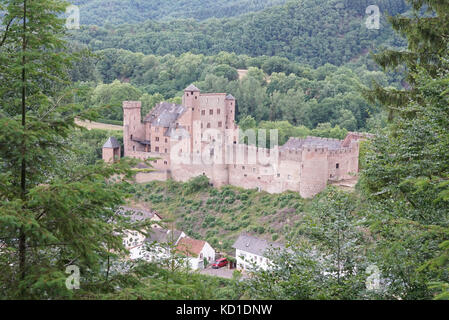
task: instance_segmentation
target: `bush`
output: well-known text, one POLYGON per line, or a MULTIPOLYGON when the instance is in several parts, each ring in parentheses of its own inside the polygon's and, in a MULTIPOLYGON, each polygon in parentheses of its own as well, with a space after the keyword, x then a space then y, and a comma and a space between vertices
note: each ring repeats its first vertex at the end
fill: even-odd
POLYGON ((280 236, 276 233, 272 235, 272 241, 276 241, 279 237, 280 236))
POLYGON ((185 194, 189 194, 197 192, 204 190, 207 190, 209 187, 209 178, 206 176, 202 175, 191 179, 185 184, 184 192, 185 194))

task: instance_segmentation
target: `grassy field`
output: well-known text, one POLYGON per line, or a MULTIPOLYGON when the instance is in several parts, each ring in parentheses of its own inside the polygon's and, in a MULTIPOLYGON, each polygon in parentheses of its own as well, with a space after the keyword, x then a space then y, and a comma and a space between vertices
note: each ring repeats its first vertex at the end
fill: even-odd
POLYGON ((88 129, 89 130, 96 129, 114 131, 123 131, 123 127, 121 126, 109 124, 102 123, 89 121, 82 121, 77 119, 75 122, 76 124, 84 127, 88 129))
POLYGON ((233 252, 232 245, 240 233, 247 232, 261 238, 272 241, 284 241, 286 237, 292 234, 299 228, 301 219, 310 201, 302 199, 297 192, 289 192, 278 194, 271 194, 229 186, 218 189, 210 187, 206 184, 197 184, 192 187, 192 183, 178 183, 170 180, 166 182, 156 181, 141 185, 132 185, 130 191, 134 193, 136 202, 156 210, 161 214, 164 219, 171 219, 176 228, 185 232, 190 236, 199 239, 204 239, 217 249, 229 253, 233 252))

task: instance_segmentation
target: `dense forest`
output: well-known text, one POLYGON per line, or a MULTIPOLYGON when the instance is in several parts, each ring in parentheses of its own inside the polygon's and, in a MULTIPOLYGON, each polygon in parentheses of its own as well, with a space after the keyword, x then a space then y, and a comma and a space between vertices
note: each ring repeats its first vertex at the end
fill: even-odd
POLYGON ((98 59, 92 62, 89 72, 73 72, 73 77, 78 80, 92 78, 91 82, 83 82, 78 84, 88 96, 84 101, 84 106, 109 106, 102 113, 102 118, 110 120, 122 120, 121 102, 126 99, 143 101, 143 115, 147 114, 156 103, 169 99, 179 102, 184 89, 193 82, 204 92, 230 92, 237 100, 237 121, 251 115, 257 121, 286 121, 295 126, 304 126, 312 129, 323 123, 329 123, 333 126, 337 125, 350 131, 362 129, 372 129, 375 123, 379 121, 380 108, 368 104, 362 97, 360 89, 370 87, 373 81, 385 85, 400 87, 400 82, 394 74, 386 75, 375 68, 363 63, 366 59, 340 68, 329 64, 315 69, 278 57, 264 57, 252 58, 223 52, 215 56, 196 55, 189 53, 176 57, 172 55, 160 56, 148 56, 123 50, 109 49, 96 52, 98 59), (248 69, 247 75, 240 79, 236 68, 248 69))
MULTIPOLYGON (((60 0, 0 0, 1 21, 0 36, 0 252, 0 299, 281 299, 357 299, 426 300, 449 299, 449 131, 449 3, 439 0, 378 1, 383 11, 406 14, 382 20, 383 29, 369 32, 362 27, 367 1, 333 0, 295 1, 240 16, 245 10, 228 19, 168 20, 163 8, 173 8, 173 14, 184 7, 181 1, 170 7, 161 6, 158 20, 145 20, 138 24, 89 26, 79 32, 67 31, 61 17, 67 5, 60 0), (303 199, 294 193, 273 194, 230 187, 212 188, 206 175, 183 182, 166 181, 139 185, 132 182, 139 160, 126 158, 110 164, 100 160, 102 142, 113 134, 122 142, 120 134, 80 127, 74 119, 121 122, 121 101, 142 99, 145 113, 162 100, 179 102, 183 88, 193 82, 205 92, 231 92, 238 100, 238 121, 242 128, 279 128, 282 142, 290 136, 312 135, 343 138, 348 130, 370 131, 375 135, 361 143, 359 183, 352 191, 331 185, 313 199, 303 199), (232 253, 231 243, 239 233, 246 232, 268 240, 283 242, 289 250, 268 253, 274 268, 255 270, 249 280, 236 271, 229 280, 189 272, 179 266, 180 256, 172 254, 161 262, 129 261, 122 237, 128 231, 142 231, 156 222, 134 221, 116 213, 119 207, 137 201, 161 210, 169 222, 193 237, 208 239, 217 249, 232 253), (66 286, 68 265, 80 267, 80 288, 73 291, 66 286), (379 280, 375 288, 366 285, 373 272, 379 280), (238 75, 239 68, 247 71, 245 76, 238 75), (369 48, 378 54, 367 55, 369 48)), ((219 17, 225 2, 210 4, 219 17)), ((140 8, 129 6, 131 12, 140 8)))
POLYGON ((203 20, 211 18, 233 17, 247 13, 259 11, 266 8, 285 3, 287 0, 187 0, 173 0, 169 1, 161 0, 110 0, 106 3, 101 0, 72 0, 70 2, 80 7, 81 15, 81 24, 86 25, 122 24, 127 23, 138 23, 148 20, 162 20, 186 18, 192 18, 198 20, 203 20))
MULTIPOLYGON (((315 67, 328 63, 341 65, 371 50, 377 51, 381 47, 399 47, 405 45, 400 37, 396 36, 382 14, 380 30, 368 30, 365 25, 365 7, 357 1, 327 0, 294 0, 282 6, 270 8, 263 11, 234 18, 218 19, 210 19, 199 22, 193 19, 181 19, 165 21, 146 20, 137 24, 132 21, 119 25, 112 23, 102 26, 82 26, 80 31, 73 31, 73 36, 80 42, 86 44, 93 50, 113 48, 158 55, 172 54, 177 56, 183 53, 190 52, 196 54, 215 55, 222 51, 255 56, 263 55, 285 57, 291 60, 308 64, 315 67)), ((405 12, 407 7, 403 1, 378 1, 383 13, 388 12, 392 15, 405 12)))

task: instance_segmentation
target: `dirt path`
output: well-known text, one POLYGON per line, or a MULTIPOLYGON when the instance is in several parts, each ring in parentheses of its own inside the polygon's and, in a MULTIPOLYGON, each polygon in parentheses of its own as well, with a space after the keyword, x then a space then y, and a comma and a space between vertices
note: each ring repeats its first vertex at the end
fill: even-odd
POLYGON ((95 129, 107 130, 118 131, 123 131, 123 127, 122 126, 107 124, 95 122, 87 121, 83 121, 76 119, 75 122, 76 124, 84 127, 88 129, 88 130, 95 129))

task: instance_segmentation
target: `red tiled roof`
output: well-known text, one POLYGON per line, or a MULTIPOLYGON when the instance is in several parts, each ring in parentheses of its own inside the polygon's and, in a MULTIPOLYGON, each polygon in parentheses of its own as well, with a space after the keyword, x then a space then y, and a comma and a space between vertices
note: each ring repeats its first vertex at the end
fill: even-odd
POLYGON ((180 239, 177 245, 176 250, 179 252, 188 256, 198 257, 203 248, 206 243, 205 241, 193 239, 191 238, 185 237, 180 239))

